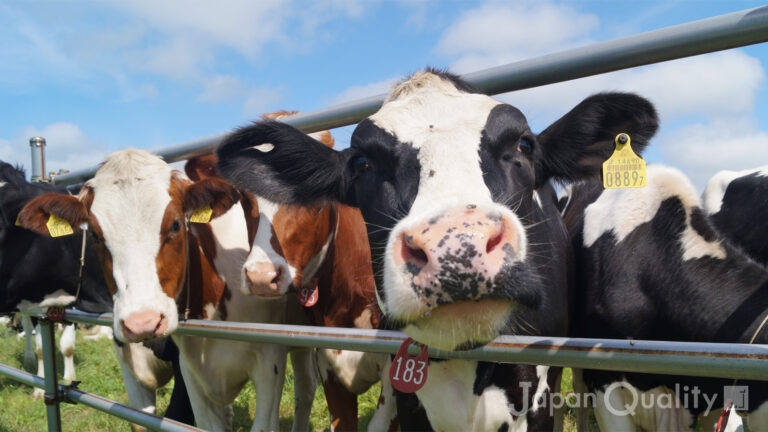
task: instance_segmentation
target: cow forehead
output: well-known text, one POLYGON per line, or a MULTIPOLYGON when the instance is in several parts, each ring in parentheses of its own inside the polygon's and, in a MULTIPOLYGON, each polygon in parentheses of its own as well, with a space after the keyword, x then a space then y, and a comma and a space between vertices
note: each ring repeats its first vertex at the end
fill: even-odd
POLYGON ((395 136, 402 145, 408 145, 418 150, 417 157, 421 168, 418 194, 411 210, 418 212, 421 207, 428 208, 439 202, 469 199, 473 202, 492 202, 491 194, 483 179, 479 153, 483 131, 493 108, 503 103, 482 94, 469 93, 459 90, 450 82, 432 74, 423 82, 418 82, 410 89, 397 88, 393 91, 396 95, 385 103, 377 113, 370 117, 373 124, 395 136))
POLYGON ((162 159, 143 151, 129 149, 111 154, 97 172, 96 176, 87 182, 87 186, 93 190, 94 196, 90 211, 98 220, 108 246, 124 242, 148 242, 159 248, 159 235, 160 227, 165 210, 171 199, 169 192, 173 171, 162 159))

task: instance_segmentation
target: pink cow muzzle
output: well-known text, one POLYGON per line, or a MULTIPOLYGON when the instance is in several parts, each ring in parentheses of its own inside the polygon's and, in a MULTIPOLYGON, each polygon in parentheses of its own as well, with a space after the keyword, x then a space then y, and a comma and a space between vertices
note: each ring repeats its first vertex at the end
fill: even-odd
POLYGON ((511 216, 492 209, 483 209, 473 205, 461 208, 455 208, 421 222, 402 232, 393 245, 394 263, 412 275, 411 284, 414 291, 428 309, 461 301, 474 301, 491 298, 507 299, 505 292, 507 275, 514 264, 525 258, 525 234, 520 223, 511 216))
POLYGON ((121 321, 121 328, 124 338, 132 342, 137 342, 158 337, 164 337, 168 327, 168 321, 163 313, 152 311, 134 312, 121 321))

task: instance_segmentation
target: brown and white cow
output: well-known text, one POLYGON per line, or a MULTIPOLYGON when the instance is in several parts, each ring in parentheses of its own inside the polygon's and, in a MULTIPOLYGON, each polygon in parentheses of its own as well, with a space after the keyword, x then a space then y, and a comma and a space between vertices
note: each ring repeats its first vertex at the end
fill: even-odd
MULTIPOLYGON (((252 235, 251 251, 242 270, 245 276, 241 287, 243 294, 272 298, 278 298, 303 288, 318 288, 317 303, 305 309, 312 325, 335 327, 379 328, 380 310, 376 304, 374 284, 365 225, 358 210, 332 201, 311 207, 276 205, 263 198, 251 196, 247 201, 251 207, 249 216, 246 211, 252 235)), ((368 430, 387 430, 394 424, 395 404, 387 374, 389 362, 389 355, 340 350, 318 350, 317 360, 331 416, 331 430, 357 430, 357 395, 364 392, 382 378, 382 391, 378 407, 368 426, 368 430)), ((217 176, 214 167, 217 159, 213 154, 189 160, 185 168, 189 176, 203 178, 217 176)), ((328 131, 313 135, 328 147, 333 147, 333 139, 328 131)), ((266 118, 279 118, 294 114, 283 112, 265 115, 266 118)))
MULTIPOLYGON (((245 219, 237 190, 221 179, 207 179, 193 184, 183 173, 174 170, 160 158, 142 150, 128 149, 111 154, 76 198, 61 194, 46 194, 27 204, 20 218, 23 225, 47 234, 46 222, 51 213, 64 219, 77 229, 88 227, 96 241, 108 286, 114 297, 114 333, 119 340, 134 342, 169 335, 176 329, 180 315, 189 303, 192 318, 282 323, 286 315, 285 299, 267 300, 242 295, 238 289, 231 290, 227 286, 240 286, 243 265, 249 249, 245 219), (209 224, 194 224, 188 228, 187 219, 191 211, 211 204, 213 221, 209 224)), ((277 430, 278 412, 286 361, 286 347, 279 345, 255 344, 174 335, 174 339, 180 350, 180 367, 185 380, 198 426, 210 430, 231 429, 231 403, 249 379, 254 383, 258 400, 252 430, 277 430)), ((310 355, 295 360, 297 368, 295 430, 306 430, 315 386, 310 355)))

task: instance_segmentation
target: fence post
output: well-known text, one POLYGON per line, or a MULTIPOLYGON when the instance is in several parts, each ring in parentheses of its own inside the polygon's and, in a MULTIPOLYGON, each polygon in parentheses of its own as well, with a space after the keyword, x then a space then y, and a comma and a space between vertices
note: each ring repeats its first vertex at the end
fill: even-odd
POLYGON ((45 138, 38 136, 30 138, 29 142, 31 154, 31 182, 46 182, 45 167, 45 150, 46 142, 45 138))
POLYGON ((57 373, 55 358, 55 345, 54 324, 49 318, 41 318, 39 321, 42 341, 45 381, 45 392, 44 401, 46 405, 46 413, 49 432, 61 432, 60 397, 58 390, 57 373))

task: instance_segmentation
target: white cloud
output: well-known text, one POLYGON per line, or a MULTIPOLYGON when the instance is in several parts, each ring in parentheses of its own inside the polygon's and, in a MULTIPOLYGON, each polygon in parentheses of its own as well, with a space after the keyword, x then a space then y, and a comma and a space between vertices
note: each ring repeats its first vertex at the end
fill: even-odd
POLYGON ((654 145, 659 149, 669 165, 682 169, 692 180, 701 192, 709 179, 720 170, 740 170, 764 165, 768 159, 768 132, 758 129, 754 121, 731 118, 703 124, 699 123, 686 125, 669 132, 662 132, 655 140, 654 145))
POLYGON ((198 97, 198 101, 215 102, 220 102, 239 98, 246 92, 239 78, 231 75, 218 75, 205 80, 203 91, 198 97))
POLYGON ((516 2, 504 3, 491 1, 478 8, 465 12, 443 34, 436 48, 439 53, 451 58, 460 57, 452 63, 451 69, 459 73, 471 72, 497 64, 507 63, 565 49, 588 42, 588 34, 598 26, 599 21, 596 15, 581 13, 566 5, 558 5, 547 2, 516 2))
POLYGON ((759 60, 739 50, 730 50, 627 70, 508 93, 498 96, 500 100, 513 104, 523 111, 532 123, 542 123, 547 124, 566 112, 587 96, 602 91, 624 91, 637 93, 649 99, 655 104, 663 124, 683 117, 702 116, 710 119, 740 114, 749 115, 754 109, 757 93, 764 83, 766 74, 759 60))
POLYGON ((243 112, 247 117, 255 119, 265 113, 277 111, 282 107, 278 106, 283 102, 283 95, 281 89, 263 87, 251 90, 245 100, 243 107, 243 112))
POLYGON ((403 78, 401 77, 393 77, 367 85, 353 86, 348 88, 338 95, 332 100, 331 105, 339 104, 351 101, 381 94, 388 93, 393 84, 394 84, 403 78))
POLYGON ((75 170, 92 166, 102 161, 111 152, 103 142, 89 138, 77 125, 67 122, 56 122, 41 128, 31 126, 25 127, 20 134, 10 139, 0 139, 0 160, 10 163, 24 166, 28 175, 31 174, 29 138, 35 136, 43 136, 46 140, 46 153, 45 174, 63 169, 75 170))

